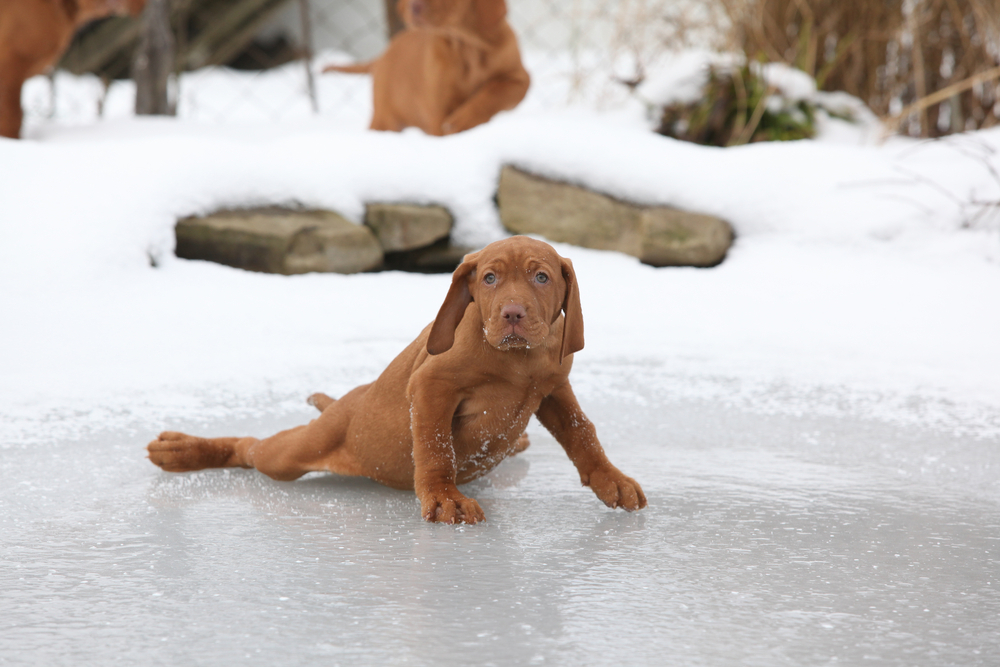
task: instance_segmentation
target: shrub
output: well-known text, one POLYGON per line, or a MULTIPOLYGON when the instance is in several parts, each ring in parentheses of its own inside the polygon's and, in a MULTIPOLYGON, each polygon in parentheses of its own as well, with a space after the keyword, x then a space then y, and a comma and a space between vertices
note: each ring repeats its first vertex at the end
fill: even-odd
POLYGON ((806 75, 779 64, 764 64, 755 62, 740 66, 710 65, 700 94, 696 99, 673 102, 662 106, 657 132, 679 139, 707 145, 730 146, 762 141, 782 141, 812 138, 816 132, 817 114, 821 109, 830 115, 851 119, 851 112, 843 107, 833 109, 823 104, 821 95, 817 95, 814 81, 806 75))

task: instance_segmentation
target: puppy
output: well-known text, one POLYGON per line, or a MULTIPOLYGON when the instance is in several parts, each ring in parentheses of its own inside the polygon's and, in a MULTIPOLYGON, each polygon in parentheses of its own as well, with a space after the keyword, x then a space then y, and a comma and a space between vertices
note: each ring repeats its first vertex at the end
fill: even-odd
POLYGON ((505 0, 399 0, 398 10, 407 28, 395 36, 384 53, 374 62, 359 65, 326 67, 324 71, 373 74, 373 115, 370 128, 374 130, 399 131, 407 127, 418 127, 427 134, 439 136, 460 132, 484 123, 501 111, 512 109, 523 99, 529 87, 530 77, 522 64, 516 38, 506 19, 505 0))
POLYGON ((580 293, 572 263, 544 242, 515 236, 466 256, 453 275, 451 286, 435 319, 388 367, 375 382, 355 388, 337 401, 321 393, 309 398, 322 414, 310 423, 261 440, 253 437, 204 438, 166 431, 148 445, 149 459, 166 471, 181 472, 213 467, 253 467, 277 480, 293 480, 310 471, 328 471, 344 475, 365 476, 392 488, 414 490, 420 502, 422 515, 427 521, 476 523, 486 518, 478 503, 460 492, 457 485, 476 479, 528 445, 524 431, 532 414, 554 435, 576 467, 582 480, 607 506, 633 511, 648 504, 639 484, 616 468, 608 459, 590 422, 581 409, 568 381, 574 353, 584 348, 580 293))

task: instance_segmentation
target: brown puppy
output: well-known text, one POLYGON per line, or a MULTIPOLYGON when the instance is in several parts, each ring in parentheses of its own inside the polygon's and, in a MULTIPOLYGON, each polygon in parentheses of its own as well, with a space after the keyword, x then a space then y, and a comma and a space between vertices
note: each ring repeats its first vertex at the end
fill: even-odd
POLYGON ((138 14, 144 7, 146 0, 0 0, 0 137, 19 138, 22 123, 21 92, 23 84, 28 78, 42 73, 55 64, 67 47, 75 31, 89 21, 114 14, 138 14))
POLYGON ((166 471, 181 472, 213 467, 252 467, 278 480, 293 480, 312 470, 367 477, 394 488, 416 490, 423 517, 430 521, 475 523, 486 518, 477 502, 463 495, 456 486, 476 479, 528 445, 524 431, 532 414, 555 436, 577 468, 581 478, 607 506, 631 511, 647 506, 641 486, 610 464, 592 426, 578 404, 568 380, 574 353, 583 348, 583 324, 577 280, 570 260, 560 257, 550 245, 525 237, 513 237, 466 256, 454 273, 451 287, 436 318, 388 367, 374 383, 358 387, 336 401, 320 393, 309 398, 323 413, 310 423, 267 438, 202 438, 167 431, 148 445, 149 459, 166 471))
POLYGON ((395 36, 385 52, 372 63, 349 66, 331 66, 323 70, 354 73, 371 72, 373 79, 373 115, 370 128, 374 130, 399 131, 407 127, 417 127, 431 135, 446 135, 466 130, 486 122, 500 111, 512 109, 525 97, 531 79, 522 64, 516 38, 506 19, 505 0, 399 0, 398 10, 408 28, 395 36))

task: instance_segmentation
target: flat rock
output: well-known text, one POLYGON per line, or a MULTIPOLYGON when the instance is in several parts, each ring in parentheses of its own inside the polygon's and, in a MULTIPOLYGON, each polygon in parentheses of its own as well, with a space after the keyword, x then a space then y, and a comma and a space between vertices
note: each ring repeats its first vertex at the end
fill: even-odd
POLYGON ((207 216, 184 218, 176 224, 176 255, 183 258, 207 260, 247 270, 288 275, 313 272, 356 273, 378 268, 382 263, 383 251, 373 232, 366 226, 354 224, 334 212, 319 210, 300 211, 275 208, 220 211, 207 216))
POLYGON ((620 250, 624 247, 631 249, 638 247, 641 210, 637 207, 580 187, 530 174, 506 165, 502 171, 497 195, 501 222, 509 231, 520 234, 538 234, 552 241, 605 250, 620 250))
POLYGON ((626 202, 574 185, 537 176, 506 165, 502 170, 497 198, 502 223, 512 233, 540 235, 551 241, 597 249, 619 251, 639 258, 642 262, 655 266, 714 266, 723 260, 733 240, 733 228, 725 221, 711 216, 682 211, 668 207, 646 207, 626 202))
POLYGON ((648 207, 641 212, 638 252, 634 253, 643 263, 658 267, 675 266, 711 267, 721 263, 732 244, 734 237, 733 229, 726 221, 712 216, 689 212, 667 207, 648 207))
POLYGON ((373 231, 385 252, 395 252, 408 251, 426 247, 448 237, 454 221, 448 210, 440 206, 428 206, 405 204, 374 203, 366 205, 365 222, 373 231))

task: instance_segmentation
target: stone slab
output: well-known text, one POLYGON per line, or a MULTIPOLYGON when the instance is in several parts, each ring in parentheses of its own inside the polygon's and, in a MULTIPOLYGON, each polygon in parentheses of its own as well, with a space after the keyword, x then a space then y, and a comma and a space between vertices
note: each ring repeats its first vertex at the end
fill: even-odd
POLYGON ((453 217, 445 207, 389 203, 373 203, 366 205, 365 222, 373 231, 385 252, 395 252, 408 251, 429 246, 449 236, 453 225, 453 217))
POLYGON ((352 223, 332 211, 266 208, 258 209, 221 211, 205 216, 184 218, 176 224, 176 255, 183 258, 207 260, 247 270, 288 275, 312 272, 355 273, 377 269, 382 264, 383 252, 373 232, 365 226, 352 223))
POLYGON ((655 266, 715 266, 723 260, 735 236, 729 223, 716 217, 660 206, 650 207, 633 204, 571 184, 534 175, 506 165, 502 170, 497 198, 502 223, 509 231, 520 234, 536 234, 553 241, 597 249, 619 251, 639 258, 642 262, 655 266))

